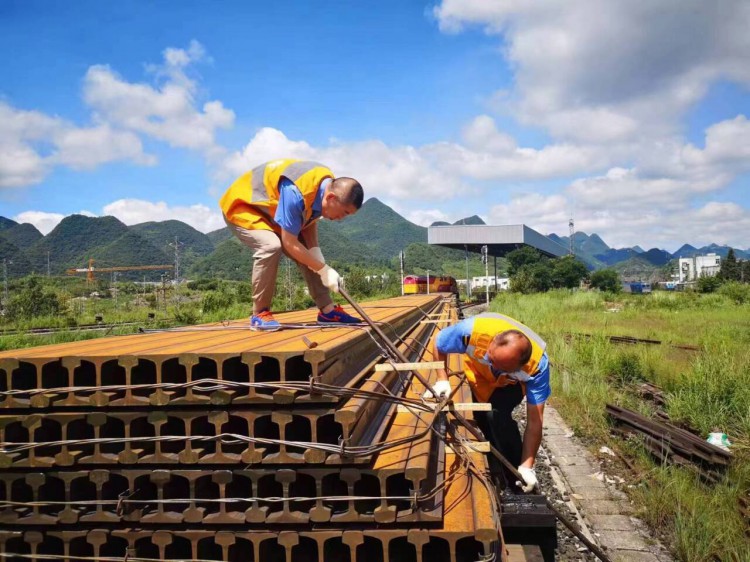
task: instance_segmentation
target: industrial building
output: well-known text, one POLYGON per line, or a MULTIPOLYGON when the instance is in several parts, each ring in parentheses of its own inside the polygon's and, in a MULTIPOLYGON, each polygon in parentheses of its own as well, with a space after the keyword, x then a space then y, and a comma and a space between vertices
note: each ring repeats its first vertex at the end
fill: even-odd
POLYGON ((679 258, 678 271, 678 283, 686 283, 696 281, 699 277, 706 276, 714 276, 718 274, 721 264, 721 257, 714 253, 710 253, 704 256, 695 256, 687 258, 679 258))

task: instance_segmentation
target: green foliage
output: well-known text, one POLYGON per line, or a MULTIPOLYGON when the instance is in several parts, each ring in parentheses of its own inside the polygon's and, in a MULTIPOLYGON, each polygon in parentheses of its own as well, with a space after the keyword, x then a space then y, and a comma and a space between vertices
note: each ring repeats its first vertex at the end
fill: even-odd
POLYGON ((193 281, 189 281, 187 284, 188 289, 196 291, 201 291, 216 290, 219 288, 220 282, 218 279, 209 279, 203 278, 193 281))
POLYGON ((741 277, 741 264, 738 262, 733 248, 729 248, 726 258, 722 260, 719 272, 717 276, 719 278, 726 281, 740 281, 741 277))
POLYGON ((612 269, 603 269, 591 273, 590 278, 591 288, 598 289, 602 291, 607 291, 613 293, 617 293, 621 291, 621 283, 618 273, 612 269))
MULTIPOLYGON (((371 198, 366 201, 358 212, 354 215, 338 222, 319 220, 319 230, 321 237, 321 246, 327 258, 334 259, 340 259, 332 254, 335 249, 324 243, 323 235, 328 231, 332 232, 337 240, 348 245, 361 245, 369 249, 373 258, 381 260, 389 260, 405 247, 414 242, 427 243, 427 229, 409 222, 392 209, 375 198, 371 198)), ((344 255, 351 256, 357 254, 351 250, 344 255)))
POLYGON ((737 304, 743 304, 750 303, 750 284, 732 281, 723 284, 718 290, 719 294, 723 295, 732 301, 737 304))
POLYGON ((24 223, 11 226, 0 233, 0 236, 15 246, 20 250, 26 250, 44 236, 32 225, 28 223, 24 223))
POLYGON ((507 254, 506 258, 508 265, 508 273, 511 277, 517 273, 523 266, 535 264, 544 259, 540 253, 535 249, 528 246, 523 246, 523 247, 512 251, 507 254))
POLYGON ((356 299, 362 297, 370 296, 374 291, 376 283, 369 280, 366 272, 363 268, 355 267, 350 269, 345 278, 345 285, 350 294, 356 299))
POLYGON ((607 362, 607 371, 620 386, 646 381, 649 373, 653 376, 653 371, 648 369, 643 363, 641 357, 635 353, 629 352, 624 352, 609 358, 607 362))
POLYGON ((17 320, 42 316, 54 316, 60 313, 63 306, 56 292, 44 289, 42 285, 38 279, 33 277, 28 280, 27 287, 11 297, 7 305, 7 317, 11 320, 17 320))
POLYGON ((552 285, 556 288, 577 288, 580 284, 581 280, 588 276, 588 270, 583 262, 572 256, 564 256, 564 257, 554 260, 551 274, 552 280, 552 285))
POLYGON ((553 288, 575 288, 579 286, 581 280, 587 277, 588 271, 584 263, 572 256, 566 256, 556 259, 549 259, 531 247, 524 247, 511 252, 506 256, 510 275, 510 291, 527 294, 537 292, 545 292, 553 288))
POLYGON ((489 309, 507 314, 534 328, 546 341, 552 368, 552 404, 594 451, 602 445, 633 452, 639 473, 648 476, 626 489, 640 517, 669 536, 669 544, 679 561, 710 560, 745 560, 750 549, 745 524, 736 504, 750 486, 750 364, 747 304, 738 306, 721 292, 715 294, 658 292, 649 295, 611 294, 597 291, 575 292, 552 290, 547 293, 529 295, 499 294, 489 309), (642 380, 658 384, 665 390, 666 410, 673 422, 693 427, 704 437, 712 430, 729 434, 734 457, 724 482, 707 487, 687 469, 653 460, 636 440, 627 442, 611 436, 603 407, 609 402, 640 411, 649 409, 648 403, 632 395, 623 384, 642 380), (699 351, 682 351, 665 345, 624 347, 609 343, 609 335, 624 335, 699 346, 699 351), (565 337, 572 332, 592 334, 588 339, 565 337))
POLYGON ((181 306, 175 309, 173 315, 176 322, 185 325, 193 325, 199 322, 200 317, 200 313, 195 306, 181 306))
POLYGON ((26 254, 36 272, 46 271, 48 251, 50 258, 51 270, 53 274, 60 274, 68 267, 84 267, 92 252, 104 244, 111 243, 128 232, 128 227, 114 217, 89 217, 81 215, 70 215, 62 220, 53 231, 33 245, 26 254))
POLYGON ((235 302, 234 295, 228 291, 224 290, 220 290, 216 291, 209 291, 204 294, 201 301, 201 308, 203 312, 210 313, 215 312, 223 308, 227 308, 235 302))
POLYGON ((696 287, 699 292, 704 293, 712 293, 719 289, 722 284, 722 279, 717 276, 701 275, 696 282, 696 287))
POLYGON ((190 275, 199 278, 217 278, 227 280, 244 280, 250 278, 252 269, 252 251, 233 236, 219 244, 214 252, 208 256, 197 261, 190 271, 190 275))
POLYGON ((31 265, 29 261, 22 251, 16 246, 7 240, 2 236, 0 236, 0 275, 4 275, 3 266, 3 261, 5 261, 5 267, 7 267, 7 273, 9 278, 17 278, 29 273, 31 269, 31 265))

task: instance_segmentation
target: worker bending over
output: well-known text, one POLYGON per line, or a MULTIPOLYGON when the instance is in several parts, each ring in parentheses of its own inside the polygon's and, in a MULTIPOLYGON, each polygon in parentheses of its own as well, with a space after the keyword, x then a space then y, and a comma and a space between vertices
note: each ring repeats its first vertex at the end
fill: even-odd
POLYGON ((321 216, 330 220, 340 220, 357 212, 363 202, 363 189, 357 180, 346 177, 334 178, 333 171, 318 162, 282 159, 265 163, 242 175, 232 184, 219 202, 226 223, 234 235, 254 252, 252 277, 253 297, 252 330, 275 330, 281 328, 270 311, 275 289, 278 267, 282 253, 296 261, 306 281, 311 296, 320 310, 317 319, 319 323, 358 323, 362 320, 349 315, 339 306, 334 305, 329 291, 339 292, 340 275, 326 263, 319 245, 317 222, 321 216))
MULTIPOLYGON (((464 354, 463 366, 475 400, 490 403, 492 408, 490 412, 476 412, 475 417, 480 428, 493 446, 517 467, 524 481, 516 483, 526 492, 532 491, 537 482, 534 468, 535 458, 541 443, 544 405, 550 394, 550 374, 545 342, 528 327, 505 315, 493 313, 485 313, 464 320, 441 331, 435 340, 434 351, 436 360, 445 361, 448 353, 464 354), (526 429, 522 440, 512 412, 526 395, 527 413, 526 429)), ((450 395, 451 386, 444 370, 438 370, 438 381, 432 386, 438 395, 450 395)), ((490 455, 490 470, 497 475, 505 473, 507 482, 514 481, 494 457, 490 455)), ((431 392, 427 391, 425 398, 432 398, 431 392)))

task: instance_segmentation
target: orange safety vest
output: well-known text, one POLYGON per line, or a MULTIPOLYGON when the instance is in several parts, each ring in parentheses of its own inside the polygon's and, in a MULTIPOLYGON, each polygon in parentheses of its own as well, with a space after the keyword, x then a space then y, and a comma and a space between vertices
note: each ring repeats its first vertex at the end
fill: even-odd
POLYGON ((239 177, 229 188, 220 200, 220 206, 225 217, 232 224, 251 230, 272 230, 279 232, 281 227, 273 220, 279 201, 279 184, 282 178, 286 178, 293 182, 301 192, 305 206, 304 225, 310 220, 313 211, 312 206, 318 193, 321 182, 326 178, 334 178, 333 171, 317 162, 288 159, 281 159, 268 162, 257 167, 239 177))
MULTIPOLYGON (((464 369, 474 394, 479 401, 487 402, 496 388, 519 383, 506 375, 495 376, 492 372, 491 364, 485 359, 490 343, 497 334, 510 330, 518 330, 528 337, 532 346, 531 358, 520 370, 530 375, 535 374, 546 348, 546 344, 541 337, 528 327, 505 315, 494 313, 484 313, 475 317, 473 328, 464 358, 464 369)), ((522 391, 525 395, 525 384, 521 383, 522 391)))

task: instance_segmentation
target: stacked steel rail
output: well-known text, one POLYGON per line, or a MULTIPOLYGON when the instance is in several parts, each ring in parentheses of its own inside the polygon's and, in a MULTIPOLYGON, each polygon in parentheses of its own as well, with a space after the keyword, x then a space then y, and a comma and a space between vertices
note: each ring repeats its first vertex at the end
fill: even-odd
POLYGON ((616 424, 612 429, 625 436, 636 434, 642 441, 645 448, 654 456, 662 462, 670 462, 696 470, 704 480, 713 483, 720 482, 732 459, 732 454, 683 429, 666 422, 655 421, 637 412, 611 404, 606 404, 606 411, 616 424))
MULTIPOLYGON (((312 311, 279 315, 289 329, 271 333, 250 332, 244 323, 214 324, 0 353, 0 555, 16 559, 317 561, 330 560, 487 560, 501 553, 496 502, 487 481, 484 455, 474 452, 465 432, 420 399, 423 388, 406 372, 374 369, 388 357, 369 328, 314 326, 312 311)), ((442 295, 424 295, 373 302, 364 307, 411 361, 430 360, 429 348, 437 328, 456 321, 456 307, 442 295)), ((454 399, 469 403, 471 396, 464 384, 454 399)), ((427 380, 434 380, 434 371, 421 371, 427 380)))

